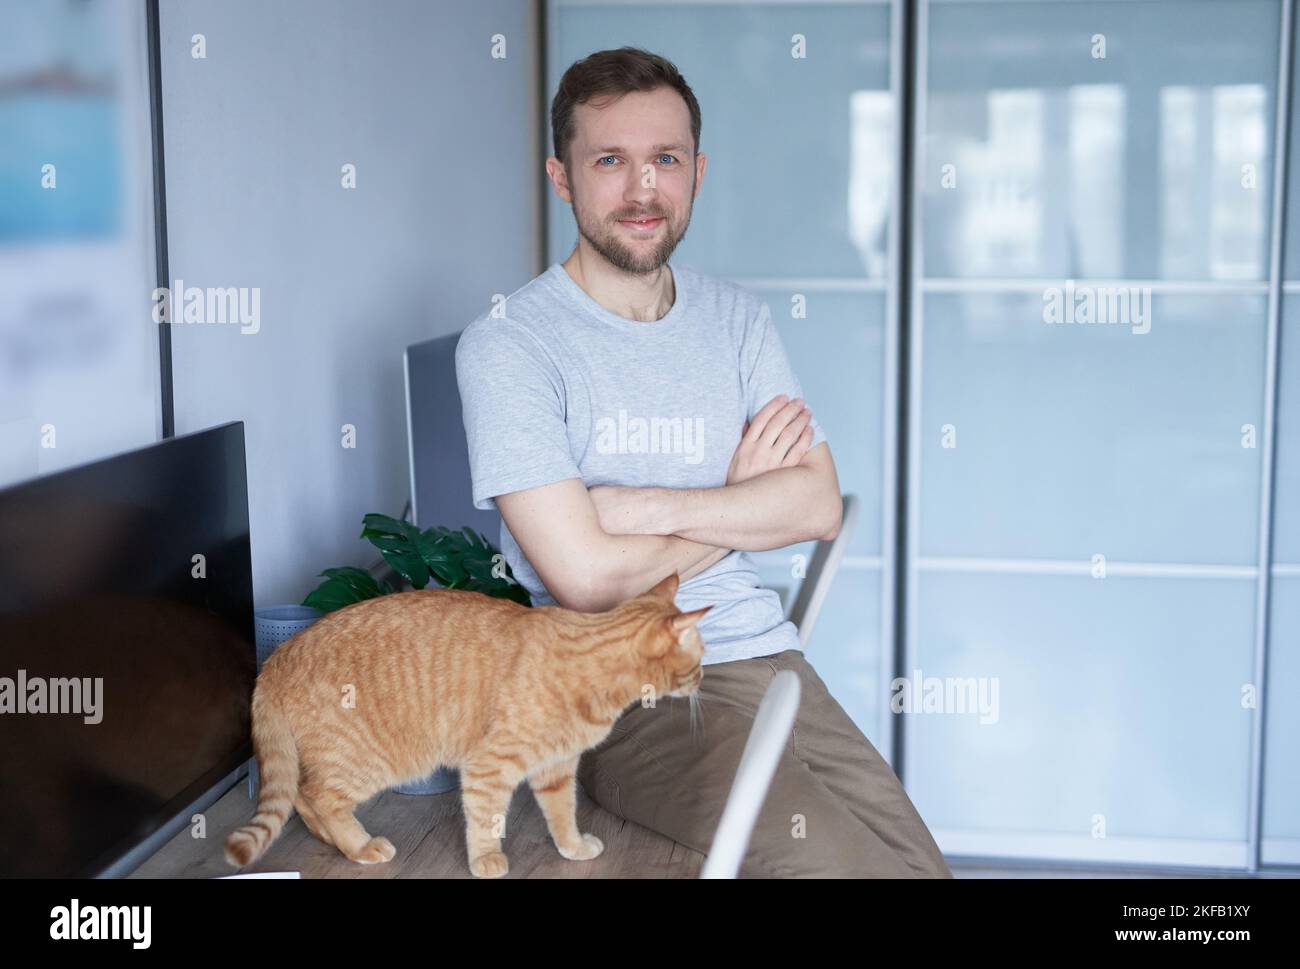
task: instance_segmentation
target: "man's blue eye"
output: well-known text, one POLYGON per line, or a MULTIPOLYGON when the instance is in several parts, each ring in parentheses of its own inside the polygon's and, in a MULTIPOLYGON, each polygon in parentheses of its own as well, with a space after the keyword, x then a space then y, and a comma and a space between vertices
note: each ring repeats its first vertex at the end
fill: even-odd
MULTIPOLYGON (((657 157, 661 160, 668 159, 668 163, 675 163, 677 160, 675 156, 667 153, 664 153, 657 157)), ((598 165, 601 167, 611 167, 601 165, 599 164, 607 159, 616 158, 616 156, 610 155, 598 157, 598 165)))

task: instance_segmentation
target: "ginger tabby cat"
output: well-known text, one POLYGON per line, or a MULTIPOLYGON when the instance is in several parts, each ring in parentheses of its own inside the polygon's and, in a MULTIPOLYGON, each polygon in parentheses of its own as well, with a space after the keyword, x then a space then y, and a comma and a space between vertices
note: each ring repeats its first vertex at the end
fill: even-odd
POLYGON ((603 741, 622 712, 645 695, 689 696, 695 702, 704 648, 695 624, 712 606, 684 614, 673 604, 680 577, 674 572, 644 593, 602 613, 585 613, 554 606, 530 607, 475 592, 434 588, 389 594, 332 612, 275 650, 258 676, 252 702, 252 734, 261 780, 256 815, 226 839, 225 857, 233 866, 247 866, 263 854, 297 808, 310 832, 356 863, 390 862, 396 850, 388 838, 370 835, 353 815, 356 807, 384 789, 428 776, 438 766, 459 768, 469 867, 475 877, 500 877, 509 870, 498 832, 517 786, 527 777, 560 855, 571 860, 595 859, 605 848, 598 837, 578 832, 575 775, 581 754, 603 741))

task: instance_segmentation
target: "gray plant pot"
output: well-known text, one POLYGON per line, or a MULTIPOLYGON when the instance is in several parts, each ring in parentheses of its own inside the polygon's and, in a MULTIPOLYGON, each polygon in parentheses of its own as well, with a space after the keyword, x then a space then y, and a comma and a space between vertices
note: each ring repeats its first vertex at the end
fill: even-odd
POLYGON ((450 792, 459 788, 459 771, 453 768, 440 767, 427 777, 409 784, 392 788, 399 793, 413 795, 434 795, 450 792))
POLYGON ((255 635, 257 655, 257 665, 259 672, 265 662, 277 647, 324 616, 324 612, 310 606, 286 604, 255 610, 255 635))
MULTIPOLYGON (((286 604, 255 610, 255 635, 257 666, 258 672, 277 647, 321 618, 325 613, 318 609, 304 605, 286 604)), ((255 799, 258 774, 256 758, 249 761, 249 799, 255 799)))

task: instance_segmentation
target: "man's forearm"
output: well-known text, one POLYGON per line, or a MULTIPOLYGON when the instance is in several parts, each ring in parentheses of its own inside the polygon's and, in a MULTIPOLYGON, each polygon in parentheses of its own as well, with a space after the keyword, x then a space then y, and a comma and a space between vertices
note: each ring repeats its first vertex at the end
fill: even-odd
POLYGON ((829 516, 835 513, 820 475, 808 466, 777 468, 738 483, 717 488, 697 489, 641 488, 645 499, 646 531, 663 535, 673 535, 701 543, 722 545, 744 551, 762 551, 822 538, 830 531, 829 516))
POLYGON ((671 572, 677 572, 683 582, 703 571, 733 551, 731 547, 719 547, 671 535, 610 535, 605 559, 594 576, 588 611, 604 611, 646 591, 671 572))

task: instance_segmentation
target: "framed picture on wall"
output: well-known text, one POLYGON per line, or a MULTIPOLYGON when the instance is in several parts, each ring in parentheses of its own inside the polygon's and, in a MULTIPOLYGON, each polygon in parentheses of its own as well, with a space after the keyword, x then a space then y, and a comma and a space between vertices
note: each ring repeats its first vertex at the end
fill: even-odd
POLYGON ((155 441, 161 436, 159 326, 152 321, 150 296, 155 284, 154 166, 152 149, 146 5, 94 0, 61 0, 39 4, 0 0, 4 30, 0 32, 0 241, 0 486, 155 441))

